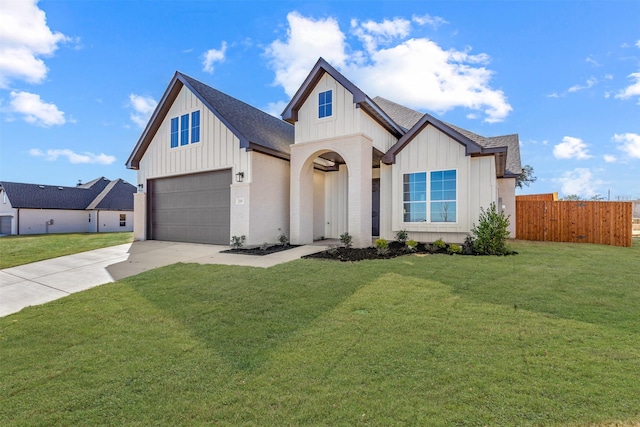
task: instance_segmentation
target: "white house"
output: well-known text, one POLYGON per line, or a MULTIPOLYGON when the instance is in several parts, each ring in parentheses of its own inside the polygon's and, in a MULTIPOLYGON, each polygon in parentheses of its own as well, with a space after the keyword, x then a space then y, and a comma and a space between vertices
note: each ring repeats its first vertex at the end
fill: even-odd
POLYGON ((177 71, 127 162, 127 167, 138 170, 138 182, 146 191, 135 195, 135 238, 221 244, 228 244, 231 236, 245 235, 250 246, 273 241, 280 233, 289 234, 292 244, 305 244, 323 238, 337 238, 344 232, 351 233, 355 247, 371 246, 374 235, 393 240, 397 231, 407 230, 411 239, 428 242, 441 238, 449 242, 462 242, 479 218, 480 210, 494 202, 512 217, 511 234, 515 229, 515 179, 521 172, 518 135, 484 137, 381 98, 371 98, 321 58, 283 111, 282 121, 177 71))
POLYGON ((15 235, 84 232, 112 232, 133 230, 133 195, 136 190, 134 186, 120 179, 112 181, 102 177, 83 184, 79 184, 75 187, 57 186, 9 182, 0 181, 0 235, 15 235))

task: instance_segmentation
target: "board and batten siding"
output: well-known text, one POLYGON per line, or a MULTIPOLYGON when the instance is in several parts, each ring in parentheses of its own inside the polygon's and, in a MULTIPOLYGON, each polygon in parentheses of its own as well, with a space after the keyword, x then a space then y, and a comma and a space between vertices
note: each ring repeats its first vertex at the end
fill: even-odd
POLYGON ((187 88, 183 86, 152 140, 140 162, 140 167, 138 171, 138 183, 144 183, 149 179, 230 168, 245 172, 245 181, 251 181, 250 157, 246 150, 240 148, 238 138, 187 88), (189 114, 197 110, 201 111, 200 126, 200 142, 174 148, 170 148, 171 119, 185 114, 189 114))
MULTIPOLYGON (((381 217, 391 214, 391 231, 382 229, 386 238, 393 237, 398 230, 408 230, 410 238, 425 242, 433 241, 441 238, 449 242, 462 242, 477 220, 481 206, 486 207, 496 199, 495 161, 493 156, 471 158, 465 155, 465 147, 429 124, 398 154, 390 174, 382 173, 382 179, 390 175, 391 181, 391 198, 381 196, 381 217), (451 169, 457 170, 457 223, 403 223, 403 175, 407 173, 426 172, 451 169)), ((381 183, 384 196, 387 192, 385 183, 381 183)))
MULTIPOLYGON (((348 173, 348 166, 341 165, 338 171, 329 172, 325 173, 324 212, 325 228, 324 234, 325 238, 337 239, 340 235, 348 231, 348 182, 349 178, 348 173)), ((362 214, 372 215, 370 212, 362 214)))
POLYGON ((361 133, 372 139, 374 147, 382 152, 386 152, 398 140, 361 109, 356 107, 353 101, 353 94, 346 89, 328 74, 325 73, 298 111, 298 120, 295 126, 295 143, 301 143, 333 138, 361 133), (318 93, 332 90, 333 95, 332 116, 318 119, 318 93))

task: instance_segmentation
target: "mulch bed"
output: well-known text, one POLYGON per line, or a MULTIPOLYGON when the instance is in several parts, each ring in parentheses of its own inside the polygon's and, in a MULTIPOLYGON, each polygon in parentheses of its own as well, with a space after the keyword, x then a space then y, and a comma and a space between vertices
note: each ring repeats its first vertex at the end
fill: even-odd
POLYGON ((225 250, 220 253, 226 253, 246 255, 262 256, 271 254, 283 251, 294 248, 300 245, 278 245, 280 244, 266 247, 252 247, 233 249, 225 250))
POLYGON ((395 241, 389 242, 387 254, 379 254, 376 248, 371 247, 367 248, 348 248, 341 247, 331 248, 325 251, 305 256, 302 258, 319 259, 325 259, 341 261, 345 262, 350 261, 358 261, 376 259, 389 259, 412 253, 417 254, 434 254, 438 253, 447 254, 447 248, 439 248, 430 244, 419 243, 414 252, 408 252, 405 245, 395 241))

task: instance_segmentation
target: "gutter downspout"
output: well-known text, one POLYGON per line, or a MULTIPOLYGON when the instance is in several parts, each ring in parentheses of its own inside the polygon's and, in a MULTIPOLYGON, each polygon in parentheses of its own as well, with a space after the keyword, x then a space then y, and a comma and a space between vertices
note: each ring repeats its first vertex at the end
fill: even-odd
POLYGON ((99 210, 96 210, 96 233, 97 233, 101 232, 99 230, 100 225, 99 227, 100 222, 99 217, 99 210))
POLYGON ((20 235, 20 208, 17 208, 17 213, 16 230, 16 235, 20 235))

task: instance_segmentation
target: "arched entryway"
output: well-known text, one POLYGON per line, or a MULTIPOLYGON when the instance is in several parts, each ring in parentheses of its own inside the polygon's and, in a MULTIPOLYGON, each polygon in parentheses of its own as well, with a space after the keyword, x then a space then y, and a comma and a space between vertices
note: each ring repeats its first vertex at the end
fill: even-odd
POLYGON ((347 231, 352 237, 353 247, 367 247, 371 245, 372 221, 372 141, 364 135, 353 136, 307 143, 294 144, 291 148, 291 167, 290 218, 291 222, 290 239, 293 244, 307 244, 312 243, 322 225, 333 235, 323 234, 327 238, 337 238, 341 232, 347 231), (319 213, 317 192, 321 186, 330 196, 325 200, 333 200, 337 203, 343 203, 335 211, 325 210, 327 215, 322 217, 319 213), (346 225, 339 225, 342 216, 346 216, 346 225), (323 173, 322 186, 319 184, 318 173, 323 173), (345 193, 333 195, 333 191, 345 193), (314 172, 316 176, 314 185, 314 172))

